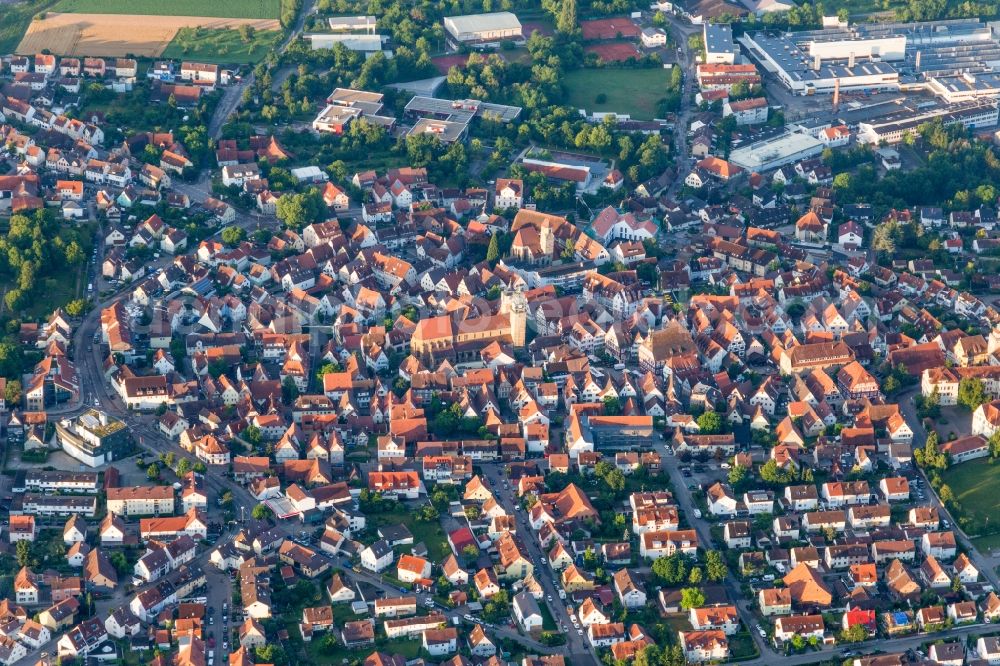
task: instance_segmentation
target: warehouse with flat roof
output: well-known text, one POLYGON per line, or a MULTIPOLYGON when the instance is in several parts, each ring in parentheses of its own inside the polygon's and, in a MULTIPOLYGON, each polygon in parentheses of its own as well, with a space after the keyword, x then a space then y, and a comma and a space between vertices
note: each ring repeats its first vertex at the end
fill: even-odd
POLYGON ((483 46, 497 45, 503 41, 523 41, 521 24, 516 16, 510 12, 493 12, 495 13, 475 14, 446 17, 442 20, 449 39, 454 45, 483 46))
POLYGON ((955 89, 949 96, 954 100, 991 96, 977 83, 966 84, 956 78, 967 72, 987 74, 1000 68, 1000 43, 990 26, 978 18, 926 22, 859 24, 850 26, 777 34, 762 32, 743 35, 739 40, 750 56, 796 94, 807 95, 833 92, 838 83, 842 92, 859 91, 898 90, 903 83, 909 88, 926 86, 946 100, 950 94, 944 89, 952 84, 955 89), (935 89, 932 80, 936 77, 950 78, 935 89))
POLYGON ((749 171, 759 173, 773 170, 785 165, 815 156, 821 153, 824 147, 820 141, 810 133, 797 128, 786 130, 778 134, 731 151, 728 161, 749 171))
POLYGON ((922 124, 939 120, 946 125, 959 123, 968 128, 995 127, 998 122, 998 107, 996 101, 979 100, 977 101, 916 111, 911 110, 887 116, 874 122, 862 122, 858 124, 857 141, 875 146, 883 143, 892 144, 900 142, 907 134, 916 133, 922 124))

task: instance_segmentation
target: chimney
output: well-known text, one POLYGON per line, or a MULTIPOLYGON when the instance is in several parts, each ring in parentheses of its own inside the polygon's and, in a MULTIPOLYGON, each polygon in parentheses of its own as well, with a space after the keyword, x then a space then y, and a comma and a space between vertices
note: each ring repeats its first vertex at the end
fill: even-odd
POLYGON ((840 79, 838 77, 835 81, 835 86, 834 88, 832 105, 834 113, 837 113, 839 109, 840 83, 840 79))
POLYGON ((921 67, 921 57, 922 53, 919 49, 916 53, 915 62, 915 69, 918 73, 919 72, 921 67))
POLYGON ((817 54, 814 58, 813 65, 813 70, 815 71, 819 71, 821 67, 821 59, 820 55, 817 54))
POLYGON ((855 52, 851 51, 849 55, 848 67, 853 69, 855 65, 855 52))

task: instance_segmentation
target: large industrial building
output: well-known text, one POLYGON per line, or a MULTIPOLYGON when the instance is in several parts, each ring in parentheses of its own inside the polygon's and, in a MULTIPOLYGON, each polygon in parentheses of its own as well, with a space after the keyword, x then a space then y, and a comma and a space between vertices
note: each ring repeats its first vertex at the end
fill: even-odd
POLYGON ((768 138, 734 149, 729 156, 729 162, 749 171, 760 173, 819 155, 825 146, 813 134, 803 128, 791 127, 768 138))
POLYGON ((744 35, 740 40, 750 56, 794 93, 802 95, 833 93, 838 87, 842 91, 889 91, 925 88, 951 102, 994 96, 992 70, 1000 67, 1000 45, 989 26, 977 19, 957 19, 931 22, 867 24, 782 34, 762 32, 744 35), (975 82, 960 76, 969 73, 975 74, 975 82))
POLYGON ((875 121, 858 123, 857 142, 875 145, 882 143, 892 144, 900 142, 907 134, 916 132, 920 125, 940 119, 945 124, 959 123, 968 128, 991 127, 998 123, 998 107, 996 101, 978 100, 960 104, 921 110, 909 110, 883 117, 875 121))
POLYGON ((764 33, 743 36, 740 41, 763 69, 773 74, 793 93, 801 95, 832 93, 839 83, 842 90, 896 90, 899 86, 899 73, 887 60, 902 58, 906 39, 820 41, 809 36, 827 31, 812 31, 807 33, 796 33, 794 38, 788 35, 775 36, 764 33))
POLYGON ((484 47, 498 45, 503 41, 523 41, 521 24, 516 16, 510 12, 496 12, 492 13, 445 17, 442 22, 450 40, 456 48, 461 45, 484 47))

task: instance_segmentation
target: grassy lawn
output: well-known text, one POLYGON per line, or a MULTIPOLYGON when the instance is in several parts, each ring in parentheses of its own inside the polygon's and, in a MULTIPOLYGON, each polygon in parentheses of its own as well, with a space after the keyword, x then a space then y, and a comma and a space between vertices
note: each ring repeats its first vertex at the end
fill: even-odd
POLYGON ((665 622, 671 629, 674 634, 678 632, 691 631, 692 627, 689 620, 689 616, 685 613, 678 613, 674 614, 670 614, 665 617, 665 622))
MULTIPOLYGON (((975 462, 960 464, 951 467, 941 474, 942 481, 951 488, 960 505, 959 513, 969 521, 965 531, 971 536, 975 536, 985 528, 997 526, 997 513, 1000 509, 1000 493, 996 492, 1000 479, 1000 468, 985 459, 975 462)), ((1000 544, 999 536, 994 544, 1000 544)))
POLYGON ((50 8, 55 0, 30 0, 29 2, 12 4, 3 4, 0 13, 0 54, 13 53, 24 35, 34 15, 50 8))
POLYGON ((414 536, 414 544, 423 542, 428 550, 428 560, 434 563, 442 563, 451 552, 450 548, 447 542, 447 537, 442 528, 439 521, 427 522, 417 521, 410 512, 403 510, 399 510, 374 516, 374 527, 385 525, 404 524, 414 536))
POLYGON ((972 539, 972 542, 976 549, 986 554, 995 549, 1000 549, 1000 534, 993 534, 972 539))
MULTIPOLYGON (((52 10, 58 12, 155 15, 269 19, 279 17, 280 0, 223 0, 211 3, 206 3, 200 0, 176 0, 166 3, 156 0, 60 0, 52 10)), ((4 12, 8 11, 5 6, 4 12)))
POLYGON ((607 68, 603 69, 583 69, 569 72, 562 78, 567 94, 567 104, 575 108, 582 108, 590 112, 618 112, 639 120, 651 120, 656 114, 658 103, 664 96, 670 80, 670 70, 661 68, 639 69, 624 69, 607 68), (596 103, 597 94, 604 94, 607 99, 602 103, 596 103))
POLYGON ((201 62, 224 64, 236 64, 253 63, 263 59, 268 53, 276 48, 281 38, 281 33, 277 31, 267 31, 257 32, 249 43, 243 42, 237 30, 227 29, 201 29, 196 37, 184 39, 180 30, 164 51, 163 57, 173 59, 194 59, 201 62))

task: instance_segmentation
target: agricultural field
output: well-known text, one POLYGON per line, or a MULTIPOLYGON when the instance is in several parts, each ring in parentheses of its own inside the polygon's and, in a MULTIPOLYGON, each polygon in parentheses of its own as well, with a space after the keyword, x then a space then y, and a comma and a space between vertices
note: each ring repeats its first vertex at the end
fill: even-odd
POLYGON ((43 20, 33 20, 17 48, 17 53, 32 54, 46 50, 58 55, 119 57, 130 55, 159 58, 181 29, 198 27, 210 31, 220 31, 237 28, 241 24, 250 24, 259 32, 280 30, 277 19, 222 18, 199 16, 165 16, 152 19, 147 15, 48 13, 43 20))
POLYGON ((254 63, 262 59, 280 43, 282 34, 278 31, 269 31, 257 32, 249 42, 244 42, 236 29, 218 29, 191 31, 181 28, 160 55, 165 58, 176 59, 189 59, 201 62, 223 64, 237 64, 254 63))
POLYGON ((658 104, 668 90, 670 79, 670 70, 661 68, 635 69, 606 68, 579 70, 567 73, 562 80, 567 93, 566 104, 575 108, 585 109, 589 112, 616 112, 630 115, 633 119, 650 120, 656 116, 658 104))
POLYGON ((280 10, 280 0, 219 0, 215 2, 205 2, 201 0, 171 0, 167 2, 160 0, 59 0, 52 10, 58 12, 82 14, 118 14, 139 15, 244 18, 251 19, 278 19, 280 10))

